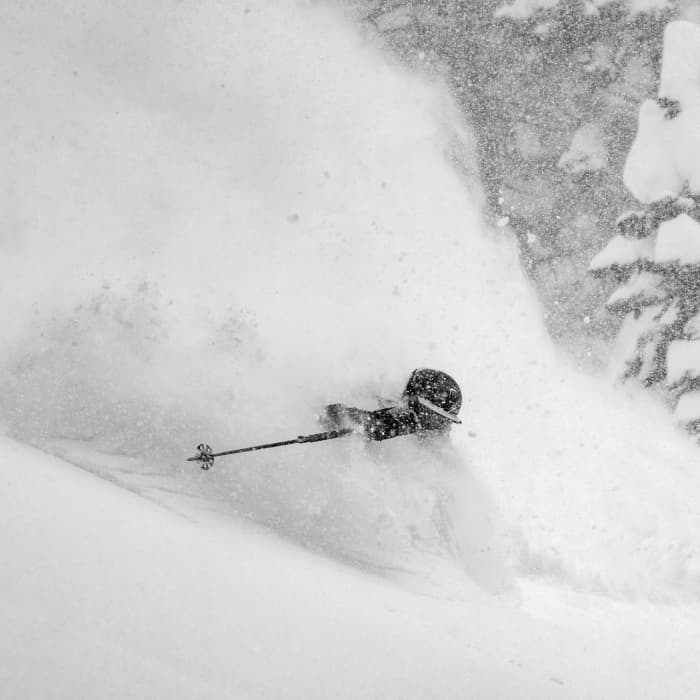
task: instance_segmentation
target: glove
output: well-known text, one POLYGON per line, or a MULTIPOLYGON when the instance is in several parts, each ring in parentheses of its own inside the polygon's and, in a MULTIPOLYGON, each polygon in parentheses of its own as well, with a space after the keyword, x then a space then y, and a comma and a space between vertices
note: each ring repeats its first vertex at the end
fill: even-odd
POLYGON ((371 417, 371 413, 358 408, 350 407, 340 404, 331 404, 325 406, 318 418, 319 421, 325 430, 341 430, 350 428, 360 430, 364 429, 371 417))
POLYGON ((324 429, 328 431, 333 430, 339 430, 344 428, 348 419, 346 406, 339 404, 332 404, 324 407, 318 417, 319 422, 324 429))

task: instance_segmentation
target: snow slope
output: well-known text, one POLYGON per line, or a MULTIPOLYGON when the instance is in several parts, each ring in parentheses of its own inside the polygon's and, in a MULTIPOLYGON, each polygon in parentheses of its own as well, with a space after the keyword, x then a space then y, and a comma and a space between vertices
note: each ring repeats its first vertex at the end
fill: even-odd
POLYGON ((551 346, 507 232, 490 230, 481 222, 469 133, 444 90, 394 65, 344 18, 322 5, 214 3, 4 4, 0 32, 7 54, 0 89, 6 109, 0 117, 5 175, 0 262, 4 327, 0 355, 0 424, 8 436, 55 453, 201 524, 195 525, 56 462, 3 442, 4 544, 15 562, 3 575, 0 593, 18 640, 3 651, 17 658, 7 682, 36 682, 39 696, 60 681, 70 695, 81 681, 74 660, 89 652, 97 664, 130 668, 115 696, 173 693, 172 665, 222 680, 210 693, 238 688, 230 648, 238 649, 242 695, 283 697, 293 670, 285 654, 302 668, 293 692, 302 697, 316 672, 347 697, 458 697, 467 680, 486 697, 521 697, 520 683, 532 683, 532 698, 568 692, 548 677, 551 658, 581 689, 568 695, 661 697, 673 682, 676 697, 687 697, 694 665, 680 666, 696 637, 700 528, 698 454, 644 398, 626 397, 568 366, 551 346), (326 402, 342 400, 369 406, 398 395, 412 367, 439 366, 455 376, 464 389, 463 427, 454 429, 450 446, 422 449, 409 439, 369 447, 352 440, 283 449, 220 462, 207 474, 183 460, 202 439, 221 449, 315 431, 314 413, 326 402), (59 623, 79 600, 108 616, 95 635, 70 617, 75 637, 57 662, 52 655, 65 635, 59 623), (308 614, 319 645, 304 655, 280 636, 280 618, 301 635, 308 614), (259 663, 241 646, 255 629, 256 613, 265 619, 259 663), (408 613, 394 628, 381 592, 408 613), (72 542, 81 532, 96 533, 82 559, 72 542), (363 665, 376 670, 366 691, 356 693, 363 665), (147 650, 148 668, 119 650, 133 647, 147 650), (187 615, 182 635, 170 625, 177 609, 187 615), (329 557, 328 562, 291 548, 289 540, 329 557), (388 628, 397 654, 376 645, 388 628), (240 617, 250 621, 243 636, 228 629, 240 617), (173 661, 167 647, 181 637, 184 651, 173 661), (411 591, 456 599, 450 603, 417 598, 411 591), (121 555, 105 559, 104 543, 121 547, 121 555), (14 468, 17 450, 26 456, 27 470, 14 468), (209 606, 233 590, 224 611, 209 606), (34 649, 45 676, 32 675, 34 649), (385 582, 366 578, 366 570, 384 572, 385 582), (251 521, 266 526, 267 535, 252 532, 251 521), (604 671, 591 678, 589 658, 604 671), (83 571, 91 584, 76 590, 83 571))
POLYGON ((0 584, 0 616, 5 632, 0 640, 0 685, 3 697, 24 698, 389 698, 452 698, 693 697, 699 674, 692 655, 698 644, 697 610, 657 609, 612 603, 592 596, 571 597, 565 606, 545 590, 546 606, 533 597, 534 610, 524 611, 496 602, 474 588, 460 601, 412 595, 386 582, 294 548, 264 531, 199 512, 184 518, 66 464, 4 439, 0 444, 0 542, 4 556, 0 584))

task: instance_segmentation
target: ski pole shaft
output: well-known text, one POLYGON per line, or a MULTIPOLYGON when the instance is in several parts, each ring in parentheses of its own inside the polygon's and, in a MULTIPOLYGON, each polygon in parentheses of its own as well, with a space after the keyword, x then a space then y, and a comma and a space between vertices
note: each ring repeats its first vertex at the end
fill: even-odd
POLYGON ((214 453, 209 445, 203 443, 197 446, 197 453, 194 457, 187 458, 187 461, 194 461, 201 462, 201 468, 207 470, 212 466, 216 457, 236 454, 267 449, 289 445, 324 441, 338 438, 354 432, 352 428, 329 431, 303 436, 288 440, 252 446, 214 453))

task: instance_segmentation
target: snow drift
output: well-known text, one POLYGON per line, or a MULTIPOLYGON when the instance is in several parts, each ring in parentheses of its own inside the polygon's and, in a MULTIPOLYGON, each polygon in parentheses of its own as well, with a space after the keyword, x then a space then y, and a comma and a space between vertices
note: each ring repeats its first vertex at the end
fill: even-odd
POLYGON ((0 574, 0 693, 7 698, 72 698, 76 697, 177 699, 254 698, 261 700, 347 698, 426 700, 435 697, 541 698, 602 697, 692 698, 697 687, 697 625, 686 609, 649 610, 591 596, 573 597, 565 607, 546 588, 534 611, 523 612, 472 589, 459 601, 414 596, 387 582, 301 550, 249 524, 200 512, 194 519, 167 510, 39 452, 0 437, 0 543, 4 561, 0 574))

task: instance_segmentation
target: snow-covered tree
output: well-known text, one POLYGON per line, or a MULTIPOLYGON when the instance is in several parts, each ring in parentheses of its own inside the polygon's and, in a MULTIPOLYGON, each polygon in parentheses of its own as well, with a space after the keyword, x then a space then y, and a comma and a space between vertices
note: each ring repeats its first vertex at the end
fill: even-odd
POLYGON ((640 107, 637 133, 625 165, 624 181, 631 194, 645 206, 643 210, 626 212, 617 222, 619 232, 589 266, 595 275, 611 275, 621 284, 607 301, 609 311, 625 317, 618 342, 623 378, 637 378, 643 385, 659 387, 671 399, 677 420, 695 432, 700 432, 700 127, 700 26, 686 21, 669 23, 665 31, 661 76, 657 100, 646 100, 640 107))
POLYGON ((581 360, 618 329, 614 321, 600 309, 612 286, 587 274, 588 261, 605 242, 616 217, 629 198, 619 176, 633 139, 639 102, 655 93, 661 50, 662 31, 679 0, 479 0, 366 0, 366 19, 406 63, 446 80, 475 130, 480 159, 479 166, 492 220, 507 225, 517 238, 524 267, 536 285, 543 303, 548 327, 553 336, 576 350, 581 360))

